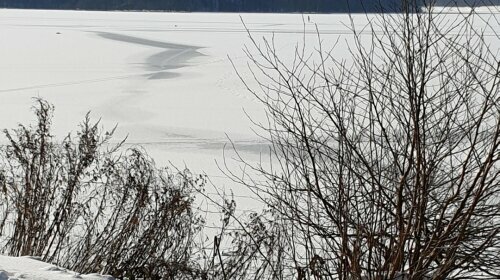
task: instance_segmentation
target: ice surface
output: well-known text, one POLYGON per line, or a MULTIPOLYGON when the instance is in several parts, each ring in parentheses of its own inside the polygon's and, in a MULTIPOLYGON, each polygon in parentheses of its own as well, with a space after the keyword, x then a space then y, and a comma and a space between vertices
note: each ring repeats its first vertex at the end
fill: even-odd
POLYGON ((347 15, 311 15, 305 19, 302 15, 179 13, 53 11, 30 10, 0 10, 0 105, 0 128, 13 128, 18 123, 26 124, 34 119, 29 109, 33 104, 32 97, 43 97, 55 105, 54 129, 57 136, 62 138, 69 130, 74 130, 87 112, 91 110, 93 119, 101 118, 103 127, 111 128, 118 123, 117 140, 128 135, 128 145, 143 145, 159 165, 174 165, 181 169, 187 167, 196 173, 206 173, 218 188, 233 189, 243 205, 250 209, 256 205, 243 200, 250 193, 226 178, 218 168, 226 162, 238 171, 238 162, 228 139, 232 140, 245 160, 254 163, 267 159, 268 143, 256 136, 246 114, 259 123, 266 120, 262 108, 252 95, 248 93, 233 69, 230 58, 238 70, 250 77, 246 67, 248 60, 243 51, 244 45, 251 43, 242 21, 256 38, 275 36, 276 47, 283 55, 294 51, 294 45, 304 39, 316 41, 316 23, 327 42, 349 32, 343 24, 348 22, 347 15))
MULTIPOLYGON (((275 35, 277 49, 283 53, 294 51, 293 45, 306 38, 316 42, 315 22, 328 38, 346 34, 348 29, 341 24, 349 18, 344 15, 311 15, 309 20, 299 15, 175 13, 108 12, 18 10, 0 10, 0 128, 13 128, 19 123, 27 124, 34 119, 30 110, 34 97, 43 97, 55 105, 54 134, 62 139, 68 131, 74 130, 89 110, 94 119, 100 119, 103 126, 110 129, 118 124, 116 141, 128 135, 127 145, 142 145, 160 166, 172 164, 180 169, 187 167, 192 171, 209 175, 211 184, 207 188, 207 194, 218 200, 214 186, 218 189, 232 190, 236 197, 239 211, 260 209, 248 190, 227 179, 218 168, 227 164, 238 174, 240 164, 229 140, 233 141, 243 159, 252 163, 267 161, 269 145, 253 133, 247 114, 258 122, 266 121, 262 107, 246 90, 233 69, 230 58, 242 74, 250 74, 245 69, 248 61, 243 51, 244 45, 251 43, 242 21, 257 38, 275 35)), ((199 202, 202 209, 215 212, 213 201, 199 202)), ((207 217, 207 223, 216 227, 219 216, 207 217)))
MULTIPOLYGON (((253 164, 266 159, 269 144, 255 135, 247 115, 257 122, 266 122, 262 108, 252 95, 248 93, 233 69, 230 58, 240 73, 250 79, 250 74, 246 69, 247 60, 242 47, 251 43, 243 22, 255 38, 272 38, 281 57, 293 57, 294 46, 303 40, 312 45, 317 42, 316 27, 320 30, 321 38, 326 46, 339 43, 333 55, 342 58, 349 57, 346 45, 352 38, 349 31, 350 17, 344 14, 321 15, 271 14, 114 12, 19 10, 0 10, 0 128, 12 128, 18 123, 29 123, 33 118, 29 108, 33 105, 32 97, 43 97, 56 106, 54 126, 56 136, 63 137, 69 130, 74 130, 87 112, 91 111, 94 119, 101 118, 103 127, 111 128, 118 123, 117 140, 128 135, 128 145, 143 145, 160 166, 172 164, 180 168, 189 167, 194 173, 206 173, 218 187, 234 189, 236 194, 246 196, 248 191, 240 188, 231 181, 226 179, 215 162, 222 166, 224 161, 238 170, 238 162, 227 138, 232 140, 243 158, 253 164)), ((364 28, 371 15, 354 15, 354 22, 361 33, 371 31, 364 28)))

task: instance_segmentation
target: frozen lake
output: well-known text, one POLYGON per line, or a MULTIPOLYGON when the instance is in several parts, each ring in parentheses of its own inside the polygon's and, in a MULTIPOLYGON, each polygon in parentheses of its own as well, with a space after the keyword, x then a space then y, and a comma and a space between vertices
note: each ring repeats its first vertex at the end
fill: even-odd
MULTIPOLYGON (((348 15, 245 14, 121 12, 48 11, 38 10, 0 10, 0 101, 2 105, 0 112, 0 128, 13 128, 18 123, 29 123, 33 118, 29 108, 33 105, 33 97, 42 97, 55 105, 54 129, 57 136, 62 137, 69 131, 74 131, 87 112, 91 110, 93 119, 102 119, 103 126, 110 129, 118 123, 117 140, 128 135, 128 143, 143 145, 159 165, 173 164, 180 168, 186 166, 197 173, 204 172, 213 178, 220 187, 233 187, 232 183, 224 178, 214 161, 223 161, 223 147, 232 139, 245 159, 254 163, 259 161, 261 155, 265 155, 267 144, 254 134, 248 115, 256 121, 266 121, 261 106, 244 87, 231 65, 229 57, 244 75, 248 60, 243 51, 243 46, 250 43, 242 19, 256 38, 275 36, 277 50, 285 55, 293 51, 293 46, 304 39, 316 41, 315 23, 319 29, 325 42, 345 42, 350 36, 348 15)), ((367 21, 365 15, 355 15, 355 24, 362 28, 367 21)), ((347 48, 340 46, 334 55, 347 56, 347 48)), ((233 156, 229 147, 226 156, 229 160, 233 156)))
POLYGON ((348 21, 347 15, 312 15, 306 19, 299 15, 244 14, 227 14, 181 13, 103 12, 13 10, 0 10, 0 100, 3 105, 0 111, 0 128, 12 128, 19 122, 26 123, 32 119, 30 112, 33 97, 42 97, 54 104, 56 109, 54 125, 56 135, 63 136, 67 131, 74 130, 87 111, 91 111, 94 119, 101 118, 103 126, 110 128, 118 124, 117 139, 128 134, 128 142, 144 145, 161 165, 170 161, 178 166, 186 165, 193 169, 211 172, 214 158, 221 157, 221 148, 227 141, 226 135, 238 143, 244 153, 254 160, 265 146, 251 130, 247 114, 259 121, 264 119, 259 105, 245 89, 235 73, 228 57, 232 59, 238 69, 245 69, 247 60, 242 47, 250 42, 241 18, 256 37, 269 36, 275 32, 278 48, 287 48, 302 39, 304 29, 314 37, 314 23, 318 24, 325 37, 349 33, 343 23, 348 21))
MULTIPOLYGON (((54 11, 32 10, 0 10, 0 101, 2 105, 0 112, 0 128, 13 128, 19 123, 27 124, 33 120, 31 109, 34 97, 41 97, 55 105, 54 134, 62 139, 68 131, 74 131, 89 110, 94 121, 100 118, 103 126, 109 129, 118 124, 115 140, 128 136, 127 144, 143 146, 159 165, 164 166, 171 163, 181 169, 186 166, 194 172, 207 174, 218 188, 232 189, 246 209, 256 204, 244 202, 249 190, 241 189, 223 175, 215 162, 222 163, 224 158, 223 147, 232 139, 245 160, 254 163, 265 157, 268 145, 255 135, 247 115, 258 121, 266 120, 261 106, 243 86, 231 64, 229 57, 244 75, 248 60, 243 51, 244 45, 250 42, 242 20, 257 38, 275 34, 278 50, 293 51, 293 46, 304 37, 304 29, 311 40, 316 40, 314 24, 318 24, 325 38, 348 34, 348 29, 342 24, 349 21, 347 15, 295 15, 123 12, 54 11)), ((224 155, 231 166, 237 167, 232 150, 229 146, 224 155)))

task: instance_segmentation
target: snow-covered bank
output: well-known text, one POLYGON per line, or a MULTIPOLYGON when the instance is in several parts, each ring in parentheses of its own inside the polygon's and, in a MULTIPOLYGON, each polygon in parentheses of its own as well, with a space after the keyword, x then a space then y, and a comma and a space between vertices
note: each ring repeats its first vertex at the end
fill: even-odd
POLYGON ((50 264, 41 261, 34 257, 15 257, 1 256, 0 254, 0 280, 19 280, 23 279, 32 280, 51 280, 74 279, 97 280, 109 280, 116 279, 108 275, 101 275, 96 273, 90 274, 81 274, 50 264))

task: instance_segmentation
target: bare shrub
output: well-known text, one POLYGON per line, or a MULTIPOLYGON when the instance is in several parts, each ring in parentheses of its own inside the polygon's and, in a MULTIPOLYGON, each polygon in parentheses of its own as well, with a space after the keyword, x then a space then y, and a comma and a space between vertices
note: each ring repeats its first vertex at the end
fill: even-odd
POLYGON ((194 260, 195 248, 194 238, 202 228, 203 221, 197 213, 193 204, 196 192, 206 183, 204 177, 195 177, 187 171, 178 172, 157 168, 149 157, 139 148, 121 149, 122 143, 115 145, 109 143, 114 131, 102 132, 98 123, 92 123, 87 115, 75 137, 70 134, 60 142, 56 142, 50 130, 53 107, 45 101, 39 99, 34 109, 37 119, 36 125, 28 127, 21 125, 15 130, 3 130, 9 143, 1 148, 0 159, 0 230, 1 252, 15 256, 28 255, 41 256, 44 261, 55 263, 80 272, 101 272, 120 277, 145 277, 149 279, 192 279, 202 274, 199 264, 194 260))
POLYGON ((316 52, 308 53, 305 46, 297 46, 293 60, 286 60, 279 56, 273 40, 258 41, 250 35, 254 46, 248 54, 257 86, 253 87, 244 79, 249 91, 266 107, 269 123, 261 124, 272 146, 271 168, 248 165, 240 169, 255 172, 261 177, 248 179, 246 175, 229 171, 232 178, 253 190, 269 208, 269 212, 250 219, 251 224, 243 228, 244 234, 236 237, 237 251, 225 260, 226 264, 236 263, 238 270, 232 279, 245 279, 251 274, 263 279, 500 279, 500 61, 497 50, 490 43, 498 44, 499 37, 491 23, 498 24, 498 11, 487 18, 471 10, 450 15, 434 9, 433 2, 423 1, 427 8, 419 13, 417 1, 404 1, 405 9, 399 14, 366 15, 367 25, 361 32, 352 21, 353 42, 350 46, 350 59, 336 58, 336 49, 323 49, 324 43, 319 35, 316 52))

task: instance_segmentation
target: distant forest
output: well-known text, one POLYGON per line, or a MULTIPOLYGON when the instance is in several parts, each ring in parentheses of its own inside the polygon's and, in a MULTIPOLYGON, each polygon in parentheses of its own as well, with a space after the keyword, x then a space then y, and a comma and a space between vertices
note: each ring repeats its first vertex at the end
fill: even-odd
MULTIPOLYGON (((0 0, 0 8, 52 9, 93 10, 148 10, 171 11, 204 12, 282 12, 287 13, 291 12, 312 13, 332 13, 355 12, 399 12, 402 0, 144 0, 140 1, 136 0, 0 0)), ((437 5, 448 6, 457 4, 461 6, 466 5, 500 5, 500 0, 436 0, 437 5)), ((425 0, 416 0, 422 2, 425 0)))
POLYGON ((321 13, 364 12, 391 12, 398 11, 400 6, 401 0, 144 0, 140 1, 134 0, 0 0, 0 7, 9 8, 46 9, 117 10, 152 10, 175 11, 202 12, 288 12, 321 13))

